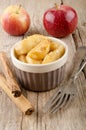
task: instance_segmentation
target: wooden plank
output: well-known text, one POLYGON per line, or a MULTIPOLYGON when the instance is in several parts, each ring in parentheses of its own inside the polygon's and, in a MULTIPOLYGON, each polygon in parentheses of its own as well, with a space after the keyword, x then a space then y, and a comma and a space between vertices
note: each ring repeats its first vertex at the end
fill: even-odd
MULTIPOLYGON (((86 10, 85 12, 86 8, 86 1, 84 0, 79 0, 78 2, 74 0, 71 0, 67 1, 69 0, 64 0, 64 4, 65 4, 69 5, 75 9, 78 15, 78 25, 77 29, 78 33, 77 31, 78 35, 78 36, 82 43, 82 45, 86 45, 86 41, 85 43, 86 39, 86 10)), ((79 47, 81 44, 78 44, 79 47)), ((76 32, 75 35, 77 35, 76 32)))
POLYGON ((1 92, 0 97, 0 129, 3 130, 15 130, 16 129, 21 130, 21 126, 22 114, 12 101, 8 98, 6 94, 0 89, 1 92))
MULTIPOLYGON (((83 80, 85 83, 85 79, 83 73, 82 73, 79 78, 77 82, 78 90, 78 96, 70 106, 65 110, 66 109, 61 110, 55 114, 54 115, 50 115, 43 113, 43 108, 46 102, 49 98, 56 90, 57 89, 52 90, 48 92, 39 93, 23 90, 24 95, 34 104, 35 108, 35 112, 30 116, 25 116, 21 113, 7 96, 1 89, 0 92, 0 130, 50 130, 60 130, 58 129, 67 130, 85 130, 86 126, 86 95, 85 91, 86 87, 83 83, 83 80)), ((48 8, 52 7, 54 3, 58 2, 59 5, 62 2, 59 0, 52 0, 54 1, 47 0, 44 3, 44 0, 39 1, 37 0, 32 1, 32 0, 27 1, 21 0, 14 0, 16 1, 11 0, 5 1, 7 0, 4 0, 0 2, 0 14, 1 16, 3 10, 7 6, 11 4, 20 4, 24 6, 29 13, 30 15, 31 20, 31 24, 30 28, 26 34, 24 36, 16 37, 11 36, 4 32, 0 24, 0 51, 3 50, 7 52, 10 58, 10 50, 13 44, 27 36, 36 33, 40 33, 46 35, 48 35, 43 26, 42 20, 43 14, 47 8, 48 8)), ((79 17, 79 21, 78 26, 76 30, 73 34, 68 36, 64 38, 62 38, 63 42, 64 40, 68 46, 69 50, 69 55, 68 60, 63 69, 60 73, 59 78, 69 76, 72 70, 72 60, 76 51, 77 46, 86 45, 85 40, 86 42, 86 33, 85 35, 86 30, 86 26, 85 21, 86 17, 85 13, 86 1, 84 0, 79 0, 78 2, 73 0, 68 1, 64 0, 64 3, 70 5, 76 9, 78 13, 79 17)))
POLYGON ((33 130, 37 129, 37 120, 38 116, 37 115, 38 111, 37 102, 37 93, 31 92, 32 91, 28 92, 27 90, 27 93, 24 89, 25 94, 27 98, 28 99, 32 102, 35 108, 35 109, 34 113, 30 116, 29 117, 27 116, 23 116, 21 125, 22 129, 23 130, 29 130, 27 129, 33 130))
MULTIPOLYGON (((83 106, 83 111, 81 114, 80 110, 81 112, 81 107, 80 102, 78 98, 78 96, 75 100, 71 106, 66 110, 62 110, 56 113, 54 114, 56 115, 51 115, 51 116, 46 114, 44 115, 42 111, 44 105, 46 101, 47 100, 48 100, 50 95, 54 95, 53 94, 56 89, 55 89, 51 91, 46 93, 39 94, 39 98, 38 102, 39 102, 38 106, 39 110, 39 123, 38 130, 43 129, 50 130, 54 130, 54 129, 58 130, 60 129, 67 130, 65 129, 72 130, 84 130, 85 126, 86 128, 85 120, 86 122, 85 113, 85 109, 84 109, 85 107, 83 106), (83 114, 84 112, 84 116, 83 118, 83 114)), ((67 76, 71 73, 72 67, 73 63, 72 65, 72 60, 76 51, 76 49, 77 47, 82 45, 82 40, 78 31, 79 31, 77 27, 77 31, 76 29, 75 34, 77 38, 77 42, 76 44, 75 41, 74 37, 71 36, 73 35, 71 35, 67 37, 62 39, 64 41, 65 41, 68 46, 69 50, 69 55, 68 60, 65 66, 65 72, 67 76), (76 45, 77 43, 77 46, 76 45)), ((80 86, 83 89, 81 84, 79 84, 80 81, 77 82, 79 88, 80 86)), ((71 2, 71 3, 69 2, 70 6, 71 5, 72 1, 71 2)), ((76 4, 75 2, 74 0, 74 4, 76 4)), ((82 80, 83 82, 83 78, 84 78, 83 76, 82 80)), ((81 102, 83 102, 82 100, 81 98, 81 102)), ((79 3, 78 1, 77 3, 79 3)), ((83 41, 85 41, 84 39, 83 41)), ((79 94, 80 96, 80 93, 79 94)))
MULTIPOLYGON (((0 89, 1 92, 0 97, 0 129, 3 130, 21 130, 22 116, 22 114, 12 101, 8 98, 6 94, 0 89)), ((6 33, 5 32, 2 28, 1 23, 0 26, 0 51, 5 51, 10 59, 10 50, 13 44, 15 44, 15 43, 23 38, 22 36, 18 37, 11 36, 6 33)), ((12 1, 8 0, 9 1, 2 0, 4 1, 0 1, 0 17, 2 13, 6 7, 12 3, 12 1)))

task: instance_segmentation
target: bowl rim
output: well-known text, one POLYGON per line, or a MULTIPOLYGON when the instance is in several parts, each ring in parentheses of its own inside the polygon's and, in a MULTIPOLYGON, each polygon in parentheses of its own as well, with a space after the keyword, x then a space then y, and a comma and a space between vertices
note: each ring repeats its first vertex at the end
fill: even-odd
POLYGON ((54 61, 46 64, 40 64, 42 65, 38 64, 30 64, 20 61, 16 58, 14 53, 14 49, 17 44, 21 44, 19 43, 20 41, 14 44, 11 49, 11 59, 15 67, 16 67, 21 70, 28 72, 32 72, 32 73, 36 72, 37 73, 53 71, 54 69, 53 68, 48 70, 47 70, 48 68, 49 66, 49 69, 51 65, 52 66, 55 64, 59 64, 57 67, 57 69, 61 67, 66 63, 68 55, 68 47, 65 42, 57 38, 49 36, 45 36, 51 40, 53 40, 53 41, 61 43, 63 46, 64 44, 65 50, 65 52, 63 56, 57 60, 54 61), (37 68, 43 69, 43 70, 42 70, 39 72, 37 68), (47 69, 44 70, 43 68, 43 67, 47 68, 47 69), (35 72, 34 70, 35 68, 35 72), (63 61, 64 60, 66 61, 63 61), (64 63, 61 63, 62 62, 64 63), (31 69, 32 68, 34 69, 31 69), (36 70, 37 69, 37 72, 36 70))

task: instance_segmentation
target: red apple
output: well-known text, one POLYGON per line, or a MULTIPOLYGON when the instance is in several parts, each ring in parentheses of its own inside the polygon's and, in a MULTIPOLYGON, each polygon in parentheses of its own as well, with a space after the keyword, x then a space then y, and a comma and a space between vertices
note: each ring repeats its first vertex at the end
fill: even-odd
POLYGON ((2 26, 6 32, 10 34, 11 35, 15 35, 16 36, 24 34, 29 28, 30 24, 30 19, 29 15, 25 9, 21 6, 13 5, 9 6, 4 10, 4 11, 1 18, 1 22, 2 26))
POLYGON ((47 10, 44 14, 43 19, 43 23, 46 30, 49 34, 55 37, 64 37, 68 35, 74 31, 77 25, 78 19, 76 11, 71 7, 66 5, 59 5, 61 6, 56 6, 52 8, 47 10))

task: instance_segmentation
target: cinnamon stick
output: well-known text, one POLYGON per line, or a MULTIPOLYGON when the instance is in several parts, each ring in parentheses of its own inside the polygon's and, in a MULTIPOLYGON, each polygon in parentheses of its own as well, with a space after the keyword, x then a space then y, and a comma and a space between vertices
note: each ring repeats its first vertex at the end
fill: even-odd
POLYGON ((21 95, 21 91, 20 87, 15 79, 15 78, 10 68, 10 64, 5 52, 1 52, 0 55, 0 59, 2 67, 3 67, 4 73, 5 76, 9 85, 10 86, 8 86, 12 93, 13 93, 14 97, 17 97, 21 95))
POLYGON ((16 105, 25 115, 29 115, 34 111, 34 107, 32 105, 29 100, 27 100, 21 93, 21 96, 16 98, 14 97, 9 88, 7 82, 6 78, 1 74, 0 75, 0 86, 4 91, 16 105))

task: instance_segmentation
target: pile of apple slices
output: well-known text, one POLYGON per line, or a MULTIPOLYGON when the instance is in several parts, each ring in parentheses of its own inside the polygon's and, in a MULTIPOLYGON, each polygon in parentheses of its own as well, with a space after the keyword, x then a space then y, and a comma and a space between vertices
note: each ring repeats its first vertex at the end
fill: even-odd
POLYGON ((16 58, 21 61, 26 63, 33 64, 46 64, 54 61, 58 59, 63 56, 63 55, 65 51, 65 49, 63 45, 59 43, 55 42, 52 41, 45 36, 37 34, 30 36, 25 39, 24 39, 18 43, 15 47, 14 51, 15 51, 16 58))

